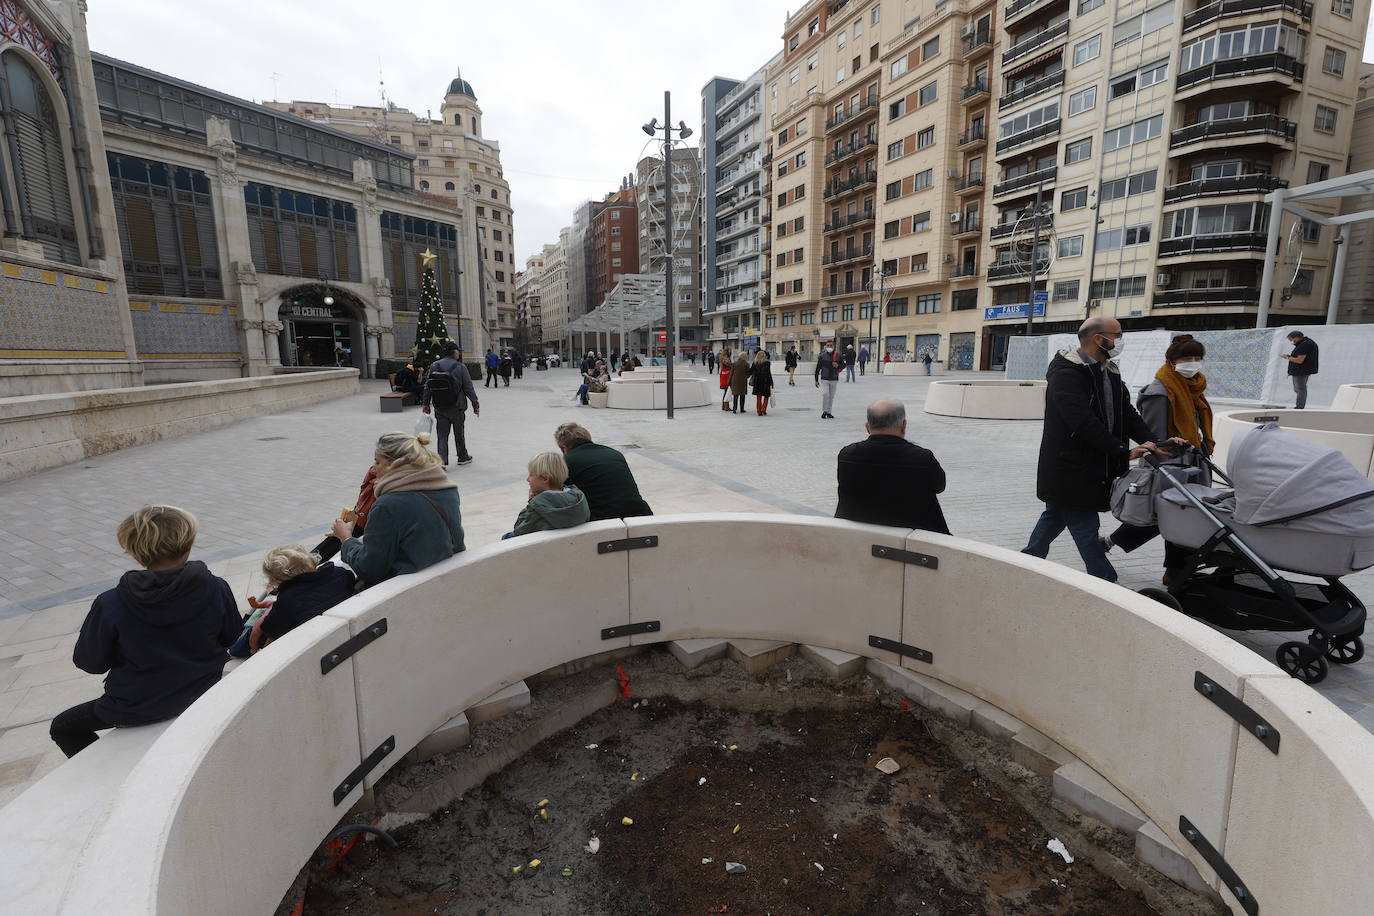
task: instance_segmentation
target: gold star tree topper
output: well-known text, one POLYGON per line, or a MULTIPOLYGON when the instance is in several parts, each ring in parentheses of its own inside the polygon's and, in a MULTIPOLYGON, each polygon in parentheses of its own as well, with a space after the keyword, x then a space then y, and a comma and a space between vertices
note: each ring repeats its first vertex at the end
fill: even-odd
POLYGON ((437 259, 437 255, 427 248, 424 252, 421 253, 422 265, 424 269, 428 269, 432 267, 437 259))

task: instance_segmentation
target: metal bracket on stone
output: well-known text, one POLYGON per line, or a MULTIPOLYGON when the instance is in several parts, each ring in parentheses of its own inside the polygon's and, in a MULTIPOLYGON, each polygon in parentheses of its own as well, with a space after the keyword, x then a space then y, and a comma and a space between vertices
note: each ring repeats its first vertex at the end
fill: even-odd
POLYGON ((360 785, 364 778, 389 754, 395 749, 396 740, 394 735, 389 737, 375 749, 333 790, 333 802, 335 806, 339 805, 353 789, 360 785))
POLYGON ((652 620, 601 629, 601 639, 605 640, 634 635, 659 632, 662 624, 657 620, 652 620))
POLYGON ((603 554, 621 552, 628 550, 657 547, 659 542, 658 536, 654 535, 598 542, 597 547, 598 554, 603 554))
POLYGON ((1232 893, 1248 916, 1256 916, 1259 912, 1259 905, 1244 883, 1219 852, 1186 817, 1181 815, 1179 819, 1179 832, 1197 851, 1221 879, 1226 888, 1232 893))
POLYGON ((938 569, 939 562, 937 557, 876 544, 871 546, 873 557, 890 559, 909 564, 922 566, 931 569, 938 569))
POLYGON ((388 631, 388 622, 386 618, 382 618, 369 625, 361 632, 355 635, 321 658, 321 674, 326 675, 348 658, 355 654, 363 648, 383 635, 388 631))
POLYGON ((1210 678, 1199 671, 1195 673, 1194 687, 1197 691, 1212 702, 1231 717, 1275 754, 1279 754, 1280 744, 1280 732, 1252 708, 1210 678))
POLYGON ((889 651, 927 663, 933 663, 933 653, 924 649, 874 635, 869 635, 868 642, 871 647, 889 651))

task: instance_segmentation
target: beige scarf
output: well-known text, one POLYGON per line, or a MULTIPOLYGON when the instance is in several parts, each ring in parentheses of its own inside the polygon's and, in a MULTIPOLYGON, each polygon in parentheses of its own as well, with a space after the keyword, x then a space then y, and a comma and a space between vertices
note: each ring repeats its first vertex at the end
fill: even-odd
POLYGON ((449 479, 443 468, 438 464, 425 467, 414 467, 405 465, 388 472, 377 480, 374 491, 378 497, 396 492, 431 491, 458 487, 456 483, 449 479))

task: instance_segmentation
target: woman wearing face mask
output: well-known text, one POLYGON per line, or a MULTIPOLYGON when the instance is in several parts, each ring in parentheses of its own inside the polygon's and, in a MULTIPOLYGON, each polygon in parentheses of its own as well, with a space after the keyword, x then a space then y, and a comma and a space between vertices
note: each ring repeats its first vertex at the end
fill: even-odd
MULTIPOLYGON (((1165 438, 1186 440, 1209 456, 1213 453, 1215 444, 1212 435, 1213 411, 1205 395, 1207 380, 1201 372, 1206 347, 1189 334, 1175 336, 1165 354, 1165 364, 1157 372, 1154 379, 1141 392, 1138 404, 1139 412, 1147 425, 1165 438)), ((1117 546, 1128 553, 1157 536, 1159 528, 1123 525, 1101 542, 1105 552, 1117 546)), ((1165 585, 1170 584, 1170 571, 1181 565, 1189 551, 1165 543, 1165 585)))

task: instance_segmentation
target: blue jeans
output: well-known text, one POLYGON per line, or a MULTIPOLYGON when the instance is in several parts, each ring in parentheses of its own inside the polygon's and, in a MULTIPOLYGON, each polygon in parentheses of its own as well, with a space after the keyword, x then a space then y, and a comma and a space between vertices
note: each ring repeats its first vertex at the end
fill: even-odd
POLYGON ((846 382, 855 382, 855 373, 853 365, 846 365, 846 382))
POLYGON ((1116 571, 1104 553, 1099 542, 1099 514, 1094 511, 1064 508, 1047 503, 1032 532, 1028 544, 1021 552, 1044 559, 1053 541, 1067 528, 1072 536, 1088 573, 1110 582, 1116 582, 1118 577, 1116 571))

